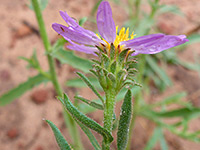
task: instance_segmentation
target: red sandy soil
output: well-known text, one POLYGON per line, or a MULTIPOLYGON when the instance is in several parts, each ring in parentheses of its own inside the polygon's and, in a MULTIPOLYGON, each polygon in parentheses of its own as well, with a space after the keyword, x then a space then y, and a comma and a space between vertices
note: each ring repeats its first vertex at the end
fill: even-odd
MULTIPOLYGON (((51 84, 46 84, 35 88, 10 104, 0 108, 0 150, 59 150, 52 132, 48 126, 42 121, 42 117, 53 121, 60 129, 70 143, 69 135, 63 121, 61 104, 55 98, 55 92, 51 84)), ((34 48, 36 49, 40 63, 46 71, 48 66, 41 40, 38 35, 38 28, 34 13, 27 6, 28 0, 1 0, 0 11, 0 32, 1 36, 0 45, 0 94, 2 94, 25 80, 30 76, 36 75, 38 73, 32 69, 27 70, 25 61, 18 59, 19 56, 30 57, 34 48)), ((158 20, 158 26, 165 32, 169 34, 182 34, 190 32, 200 25, 200 0, 160 0, 164 4, 172 4, 178 6, 184 12, 185 17, 176 16, 171 14, 162 15, 158 20)), ((195 72, 186 70, 181 67, 173 66, 167 66, 167 71, 174 82, 173 86, 160 95, 157 91, 152 89, 152 96, 149 102, 161 100, 162 98, 179 91, 187 91, 191 100, 195 106, 200 106, 200 82, 198 74, 195 72)), ((58 12, 60 10, 66 10, 72 16, 79 19, 85 16, 89 16, 90 12, 96 1, 94 0, 50 0, 49 4, 43 13, 47 31, 49 37, 52 42, 57 39, 57 35, 51 27, 52 23, 57 22, 64 23, 58 12)), ((148 121, 142 118, 138 118, 134 132, 134 135, 132 147, 133 150, 142 150, 149 137, 152 133, 154 125, 148 121)), ((167 131, 165 134, 170 150, 199 150, 200 144, 187 141, 175 136, 167 131)), ((57 68, 60 83, 71 98, 78 89, 64 87, 64 82, 68 79, 75 78, 74 69, 66 65, 62 65, 62 68, 57 68)), ((180 59, 187 61, 194 62, 194 55, 200 55, 199 44, 194 44, 189 47, 179 55, 180 59)), ((126 20, 127 16, 126 11, 112 2, 113 14, 115 22, 120 25, 126 20)), ((102 112, 96 112, 89 115, 102 125, 102 112)), ((190 130, 195 130, 199 129, 200 120, 198 119, 191 123, 190 130)), ((81 131, 83 142, 88 150, 92 147, 83 132, 81 131)), ((80 90, 81 95, 90 98, 94 97, 88 89, 80 90)), ((96 26, 90 23, 86 23, 85 27, 96 31, 96 26)), ((83 57, 88 58, 94 57, 78 53, 83 57)), ((116 106, 117 111, 119 114, 119 106, 116 106)), ((159 145, 154 150, 160 150, 159 145)), ((100 135, 98 139, 101 140, 100 135)))

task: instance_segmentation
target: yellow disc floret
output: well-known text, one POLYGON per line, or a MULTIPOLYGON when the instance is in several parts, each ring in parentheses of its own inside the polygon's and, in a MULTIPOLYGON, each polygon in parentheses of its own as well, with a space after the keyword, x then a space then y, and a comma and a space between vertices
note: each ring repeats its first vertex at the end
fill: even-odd
MULTIPOLYGON (((124 27, 119 31, 119 35, 118 32, 118 26, 116 26, 116 38, 114 42, 114 45, 116 49, 120 43, 120 42, 129 40, 133 39, 135 35, 133 31, 132 33, 129 38, 129 28, 125 29, 125 27, 124 27)), ((123 49, 123 45, 120 45, 121 49, 123 49)))
MULTIPOLYGON (((124 46, 119 44, 121 43, 119 42, 130 40, 132 39, 136 36, 133 31, 132 33, 129 37, 129 28, 125 29, 125 27, 121 28, 121 29, 118 34, 118 26, 116 26, 116 38, 113 44, 114 44, 114 45, 116 49, 119 47, 121 51, 124 49, 124 46)), ((112 43, 108 43, 105 39, 102 39, 106 44, 107 49, 110 50, 110 44, 112 43)))

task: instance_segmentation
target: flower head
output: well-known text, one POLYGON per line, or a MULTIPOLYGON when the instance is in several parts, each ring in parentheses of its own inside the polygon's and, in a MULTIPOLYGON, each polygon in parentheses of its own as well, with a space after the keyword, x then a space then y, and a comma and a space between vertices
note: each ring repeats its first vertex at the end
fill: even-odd
POLYGON ((87 53, 93 54, 99 50, 96 46, 101 47, 101 44, 105 46, 107 51, 111 51, 109 50, 112 42, 116 49, 118 48, 122 51, 128 48, 134 51, 131 55, 146 54, 155 54, 167 49, 180 45, 188 41, 185 35, 181 35, 177 36, 161 34, 162 33, 148 35, 135 38, 135 34, 134 36, 133 32, 129 38, 129 29, 126 30, 124 27, 120 30, 118 35, 118 26, 116 26, 112 17, 112 11, 110 6, 107 1, 102 1, 98 7, 97 16, 96 21, 97 19, 97 25, 100 36, 96 35, 94 32, 87 30, 83 28, 73 19, 65 12, 61 11, 60 12, 61 17, 65 20, 68 26, 63 25, 55 23, 52 25, 53 29, 59 34, 63 36, 70 44, 66 45, 68 49, 75 50, 87 53))

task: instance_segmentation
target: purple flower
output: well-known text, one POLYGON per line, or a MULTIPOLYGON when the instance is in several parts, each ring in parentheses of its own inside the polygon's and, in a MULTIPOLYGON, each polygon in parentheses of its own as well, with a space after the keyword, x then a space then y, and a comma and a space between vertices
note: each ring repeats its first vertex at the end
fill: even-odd
POLYGON ((83 28, 73 19, 65 12, 61 11, 60 12, 61 17, 65 20, 68 26, 64 26, 60 24, 55 23, 51 26, 56 32, 64 37, 70 44, 66 45, 68 49, 75 50, 91 54, 99 50, 95 47, 97 46, 101 47, 103 43, 106 47, 109 52, 111 42, 116 48, 120 48, 120 52, 121 51, 128 48, 135 51, 132 55, 145 54, 155 54, 167 49, 180 45, 188 41, 185 35, 181 35, 177 36, 161 34, 161 33, 157 34, 153 34, 139 37, 138 38, 134 38, 135 35, 133 33, 129 37, 129 29, 122 28, 118 34, 118 26, 115 26, 112 16, 112 11, 110 6, 107 1, 102 1, 98 8, 97 15, 97 25, 100 36, 96 35, 94 32, 87 30, 83 28))

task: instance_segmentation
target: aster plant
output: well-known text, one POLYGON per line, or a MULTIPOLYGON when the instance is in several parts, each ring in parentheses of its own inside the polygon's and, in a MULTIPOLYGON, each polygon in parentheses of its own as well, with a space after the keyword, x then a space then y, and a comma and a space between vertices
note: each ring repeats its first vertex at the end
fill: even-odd
MULTIPOLYGON (((72 18, 66 12, 60 11, 60 16, 66 21, 67 26, 55 23, 51 27, 66 40, 60 39, 52 46, 48 38, 42 16, 41 8, 44 8, 44 4, 46 5, 48 1, 31 0, 32 5, 31 7, 35 12, 39 27, 41 38, 42 39, 49 66, 49 71, 44 71, 38 60, 35 52, 31 58, 21 58, 28 62, 29 66, 37 70, 39 74, 18 85, 17 87, 0 96, 0 106, 4 106, 20 96, 28 90, 39 84, 46 82, 52 82, 58 96, 58 100, 63 104, 65 121, 72 141, 69 145, 57 127, 51 121, 46 120, 54 132, 57 142, 61 150, 68 150, 72 149, 79 150, 83 150, 84 148, 81 142, 80 135, 77 126, 78 124, 88 137, 95 150, 108 150, 112 147, 111 145, 114 139, 112 132, 117 129, 117 150, 130 149, 130 140, 127 148, 127 143, 130 133, 129 133, 130 121, 132 123, 130 130, 133 128, 136 116, 142 116, 154 121, 157 125, 155 132, 152 136, 153 141, 155 144, 155 136, 159 137, 161 142, 163 135, 160 127, 166 128, 177 135, 190 140, 200 142, 199 132, 193 133, 187 132, 187 127, 188 121, 196 116, 200 113, 200 109, 192 107, 186 107, 170 111, 160 112, 153 111, 153 107, 162 105, 165 103, 170 104, 172 101, 167 100, 150 106, 147 104, 140 106, 137 95, 133 99, 133 93, 135 90, 135 86, 142 86, 135 81, 135 75, 138 71, 141 75, 141 68, 136 69, 136 65, 138 61, 142 62, 142 59, 136 60, 136 55, 141 54, 155 54, 167 49, 180 45, 188 41, 185 35, 174 36, 172 35, 166 35, 161 33, 148 35, 138 37, 133 33, 129 34, 129 28, 121 28, 119 32, 112 18, 112 13, 110 5, 107 1, 102 1, 99 6, 97 12, 97 24, 99 35, 83 28, 72 18), (95 55, 97 59, 92 59, 93 64, 93 68, 89 70, 97 79, 105 94, 103 96, 95 89, 97 89, 86 76, 79 72, 77 74, 95 94, 99 100, 95 101, 89 100, 81 96, 77 95, 73 99, 83 102, 91 108, 103 111, 103 126, 85 115, 86 110, 82 114, 83 109, 75 107, 78 105, 72 103, 67 95, 63 93, 61 86, 58 81, 54 62, 58 49, 63 46, 67 40, 66 49, 77 51, 95 55), (121 108, 121 112, 119 118, 115 113, 115 107, 117 96, 123 94, 124 99, 121 108), (160 118, 164 117, 182 117, 182 120, 174 125, 165 124, 160 118), (102 135, 102 141, 100 145, 91 131, 92 130, 102 135), (183 132, 175 128, 183 125, 183 132), (126 91, 123 93, 118 94, 121 91, 126 91)), ((85 62, 87 61, 63 50, 69 59, 68 62, 76 60, 78 65, 80 64, 79 68, 83 67, 80 62, 85 62)), ((152 148, 152 144, 150 139, 150 144, 147 143, 147 150, 152 148)), ((156 4, 159 1, 155 0, 156 4)), ((57 53, 61 55, 64 53, 57 53)))
MULTIPOLYGON (((120 117, 117 134, 117 148, 120 150, 126 149, 130 122, 132 113, 132 99, 133 101, 131 90, 132 87, 139 84, 134 81, 134 76, 137 71, 138 70, 134 67, 137 62, 134 57, 139 54, 155 54, 167 49, 183 44, 188 41, 185 35, 174 36, 172 35, 166 35, 161 33, 148 35, 135 38, 135 33, 129 34, 129 29, 125 29, 124 26, 118 33, 118 26, 116 26, 113 20, 111 7, 107 1, 102 1, 98 7, 96 20, 99 33, 99 35, 83 28, 72 18, 65 12, 60 11, 60 15, 69 26, 65 26, 57 23, 53 23, 52 27, 58 34, 64 37, 69 42, 66 46, 67 49, 74 50, 90 54, 93 54, 99 58, 98 60, 94 59, 93 69, 90 70, 97 78, 105 94, 105 98, 100 95, 91 83, 88 78, 81 73, 77 72, 78 75, 98 97, 100 99, 101 103, 94 102, 80 96, 76 96, 74 98, 82 101, 91 106, 101 110, 104 112, 103 125, 102 126, 79 111, 71 102, 66 94, 58 98, 66 109, 87 135, 95 149, 109 150, 113 139, 112 133, 113 123, 116 117, 114 111, 115 113, 116 96, 124 86, 127 90, 121 108, 120 117), (102 142, 102 146, 100 146, 90 130, 93 130, 102 135, 103 139, 102 142)), ((61 145, 61 141, 57 136, 57 141, 61 149, 70 149, 70 147, 65 141, 65 148, 61 145)), ((51 122, 46 121, 54 128, 51 122)), ((64 140, 61 134, 58 135, 64 140)))

